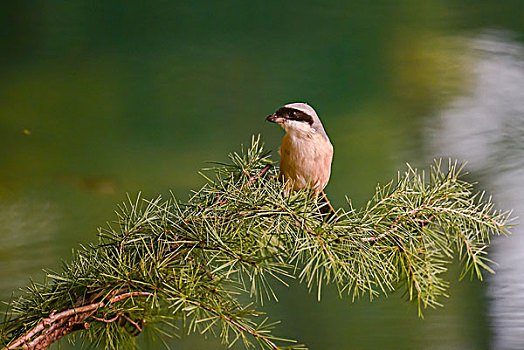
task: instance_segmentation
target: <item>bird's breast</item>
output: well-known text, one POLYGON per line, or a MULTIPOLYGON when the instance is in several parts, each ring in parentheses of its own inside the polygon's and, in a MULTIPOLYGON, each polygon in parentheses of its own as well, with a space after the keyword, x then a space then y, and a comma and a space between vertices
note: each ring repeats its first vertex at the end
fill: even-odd
POLYGON ((282 141, 280 151, 281 157, 280 168, 281 174, 285 180, 289 181, 295 190, 306 187, 321 190, 326 186, 330 176, 333 153, 333 148, 329 140, 321 135, 313 133, 308 133, 294 134, 286 133, 282 141))

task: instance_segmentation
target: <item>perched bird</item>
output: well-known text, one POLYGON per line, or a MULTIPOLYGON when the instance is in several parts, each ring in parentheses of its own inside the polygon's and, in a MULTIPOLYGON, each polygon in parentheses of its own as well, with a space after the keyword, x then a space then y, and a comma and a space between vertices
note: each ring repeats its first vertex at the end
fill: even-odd
POLYGON ((315 194, 322 193, 325 197, 323 190, 329 181, 333 154, 333 147, 325 131, 321 122, 314 109, 306 103, 294 103, 285 105, 266 118, 267 121, 280 124, 286 132, 282 140, 279 152, 281 156, 280 167, 280 175, 288 184, 288 190, 296 190, 307 188, 314 190, 315 194))

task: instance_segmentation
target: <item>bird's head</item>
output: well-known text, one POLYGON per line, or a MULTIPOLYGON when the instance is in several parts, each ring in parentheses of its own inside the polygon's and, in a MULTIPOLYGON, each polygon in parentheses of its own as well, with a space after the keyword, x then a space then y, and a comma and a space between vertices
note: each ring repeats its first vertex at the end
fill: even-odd
POLYGON ((309 105, 305 103, 290 103, 292 104, 287 104, 281 107, 274 113, 268 116, 266 120, 270 122, 278 123, 289 133, 299 132, 300 133, 306 132, 307 133, 316 133, 322 135, 327 139, 328 137, 318 116, 314 109, 309 105))

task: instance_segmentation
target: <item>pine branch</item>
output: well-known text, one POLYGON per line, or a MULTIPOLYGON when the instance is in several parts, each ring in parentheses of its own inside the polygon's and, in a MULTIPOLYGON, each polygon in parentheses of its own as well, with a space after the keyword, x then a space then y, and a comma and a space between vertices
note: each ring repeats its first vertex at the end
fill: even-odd
MULTIPOLYGON (((84 320, 90 317, 107 323, 112 322, 104 319, 100 319, 92 315, 98 309, 104 307, 106 303, 103 301, 67 310, 62 311, 57 314, 53 312, 46 318, 41 321, 27 333, 9 344, 8 349, 15 349, 25 345, 29 349, 47 348, 53 342, 59 339, 64 335, 76 330, 87 329, 90 327, 87 323, 81 324, 84 320), (36 334, 41 334, 34 340, 29 342, 36 334)), ((142 296, 153 296, 153 294, 145 292, 128 292, 112 297, 107 304, 112 304, 126 298, 142 296)), ((128 317, 123 314, 119 313, 115 320, 121 316, 128 317)), ((138 328, 139 328, 133 320, 127 319, 131 322, 138 328)))
POLYGON ((75 332, 95 346, 114 349, 126 349, 133 346, 135 338, 144 328, 174 335, 186 332, 217 335, 227 347, 241 340, 247 349, 257 343, 264 349, 303 348, 292 341, 276 338, 271 334, 274 324, 259 320, 262 314, 249 305, 243 305, 237 297, 244 293, 261 303, 269 298, 278 299, 272 287, 276 283, 286 283, 295 276, 316 291, 320 299, 322 284, 335 283, 341 294, 349 294, 354 299, 366 294, 371 298, 403 288, 409 300, 417 301, 420 316, 424 308, 437 306, 449 287, 442 274, 457 255, 463 263, 463 274, 482 279, 482 270, 492 272, 492 263, 485 254, 492 234, 507 234, 509 213, 496 211, 490 199, 473 192, 473 186, 460 178, 461 167, 454 163, 448 163, 446 172, 440 162, 435 162, 427 176, 410 167, 394 182, 377 188, 374 196, 364 209, 338 209, 335 215, 326 214, 322 208, 332 205, 303 190, 285 196, 284 187, 258 139, 254 139, 250 148, 230 155, 230 162, 204 171, 206 183, 185 202, 173 198, 148 201, 139 197, 120 206, 117 223, 100 230, 98 244, 81 247, 59 273, 49 272, 43 285, 30 284, 25 293, 11 303, 1 330, 0 340, 4 349, 24 348, 43 349, 67 334, 75 332))

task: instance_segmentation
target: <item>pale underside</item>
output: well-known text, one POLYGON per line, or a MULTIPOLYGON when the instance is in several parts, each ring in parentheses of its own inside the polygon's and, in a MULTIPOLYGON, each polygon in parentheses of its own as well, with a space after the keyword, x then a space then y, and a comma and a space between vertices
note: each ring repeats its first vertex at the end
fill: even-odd
POLYGON ((326 137, 315 132, 305 123, 293 121, 287 121, 282 125, 287 132, 282 141, 280 151, 281 156, 280 169, 281 176, 289 183, 289 188, 293 190, 298 190, 305 187, 313 189, 317 192, 322 191, 329 181, 333 154, 333 148, 330 142, 326 137))

